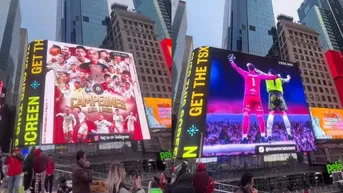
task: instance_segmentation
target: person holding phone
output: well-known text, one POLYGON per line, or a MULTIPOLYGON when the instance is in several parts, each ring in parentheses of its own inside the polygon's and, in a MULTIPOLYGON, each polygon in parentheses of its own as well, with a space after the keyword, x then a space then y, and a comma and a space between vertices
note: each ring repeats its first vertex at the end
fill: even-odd
POLYGON ((138 176, 138 171, 135 171, 134 182, 132 187, 130 188, 125 182, 126 173, 125 170, 124 165, 120 163, 113 163, 110 168, 106 182, 108 193, 145 193, 145 192, 141 187, 141 180, 139 174, 138 176))
POLYGON ((244 173, 242 177, 241 178, 240 187, 237 191, 236 193, 258 193, 258 191, 254 188, 253 187, 254 183, 254 179, 252 174, 250 173, 244 173))
POLYGON ((22 167, 23 159, 20 153, 20 149, 16 148, 11 152, 10 156, 5 159, 4 164, 9 167, 7 168, 8 184, 8 192, 11 193, 16 193, 19 191, 20 185, 20 176, 22 172, 22 167))
POLYGON ((91 193, 91 189, 90 186, 93 180, 91 172, 89 160, 88 162, 85 152, 81 151, 78 151, 76 155, 77 162, 73 169, 72 174, 72 192, 75 193, 91 193))

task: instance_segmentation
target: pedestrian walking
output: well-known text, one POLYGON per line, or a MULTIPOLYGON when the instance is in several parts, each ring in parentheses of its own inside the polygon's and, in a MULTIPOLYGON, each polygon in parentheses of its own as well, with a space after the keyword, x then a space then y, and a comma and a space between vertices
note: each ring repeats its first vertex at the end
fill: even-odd
POLYGON ((90 186, 93 180, 89 162, 87 159, 85 152, 81 151, 78 151, 76 155, 77 162, 73 169, 72 174, 72 192, 75 193, 91 193, 91 189, 90 186))
POLYGON ((41 149, 38 148, 34 150, 33 167, 33 169, 35 177, 35 188, 34 186, 35 193, 39 193, 39 190, 44 193, 46 173, 47 157, 41 150, 41 149))
POLYGON ((20 154, 20 150, 17 148, 11 152, 10 156, 6 158, 4 164, 8 166, 7 170, 8 182, 8 193, 19 193, 20 183, 20 176, 22 172, 22 165, 23 159, 21 155, 20 154))
POLYGON ((52 193, 53 182, 54 176, 53 174, 55 169, 55 165, 51 154, 50 154, 47 162, 46 169, 46 173, 45 188, 46 192, 51 193, 52 193))

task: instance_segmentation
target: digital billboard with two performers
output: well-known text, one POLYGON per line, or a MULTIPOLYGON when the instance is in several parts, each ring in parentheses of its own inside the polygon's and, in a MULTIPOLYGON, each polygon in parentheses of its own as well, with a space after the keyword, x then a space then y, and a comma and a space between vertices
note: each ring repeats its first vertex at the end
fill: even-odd
POLYGON ((16 146, 45 144, 85 143, 90 142, 136 140, 150 139, 150 135, 145 114, 143 101, 138 82, 137 74, 132 54, 116 51, 44 40, 36 40, 29 44, 27 51, 27 56, 23 78, 22 89, 16 136, 16 146), (30 120, 34 122, 29 124, 30 120))
POLYGON ((313 129, 315 137, 318 140, 342 140, 343 138, 343 110, 339 109, 317 108, 310 108, 310 109, 312 120, 313 129))
POLYGON ((285 153, 299 151, 312 151, 316 149, 312 129, 311 121, 297 64, 264 57, 255 56, 247 54, 207 47, 199 47, 193 52, 189 70, 179 117, 176 132, 174 152, 174 157, 194 157, 199 155, 202 143, 202 157, 248 154, 285 153))

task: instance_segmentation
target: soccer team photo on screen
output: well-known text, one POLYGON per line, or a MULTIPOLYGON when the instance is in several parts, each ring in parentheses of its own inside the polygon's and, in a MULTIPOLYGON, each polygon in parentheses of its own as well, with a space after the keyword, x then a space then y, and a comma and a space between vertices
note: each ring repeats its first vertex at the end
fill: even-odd
POLYGON ((143 100, 140 94, 133 57, 129 53, 125 53, 82 46, 48 41, 47 46, 45 87, 45 107, 43 123, 42 144, 56 144, 122 140, 141 140, 149 137, 149 133, 143 105, 143 100), (50 97, 53 93, 54 97, 50 97))

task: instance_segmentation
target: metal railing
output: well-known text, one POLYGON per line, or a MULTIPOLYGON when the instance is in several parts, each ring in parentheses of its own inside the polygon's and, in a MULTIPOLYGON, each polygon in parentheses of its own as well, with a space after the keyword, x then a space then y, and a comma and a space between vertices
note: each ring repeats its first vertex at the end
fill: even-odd
MULTIPOLYGON (((234 193, 240 188, 239 186, 235 186, 233 185, 227 184, 216 182, 215 182, 214 186, 215 190, 214 193, 220 192, 221 193, 225 193, 223 192, 230 193, 234 193)), ((259 193, 269 193, 267 192, 258 190, 259 193)))

